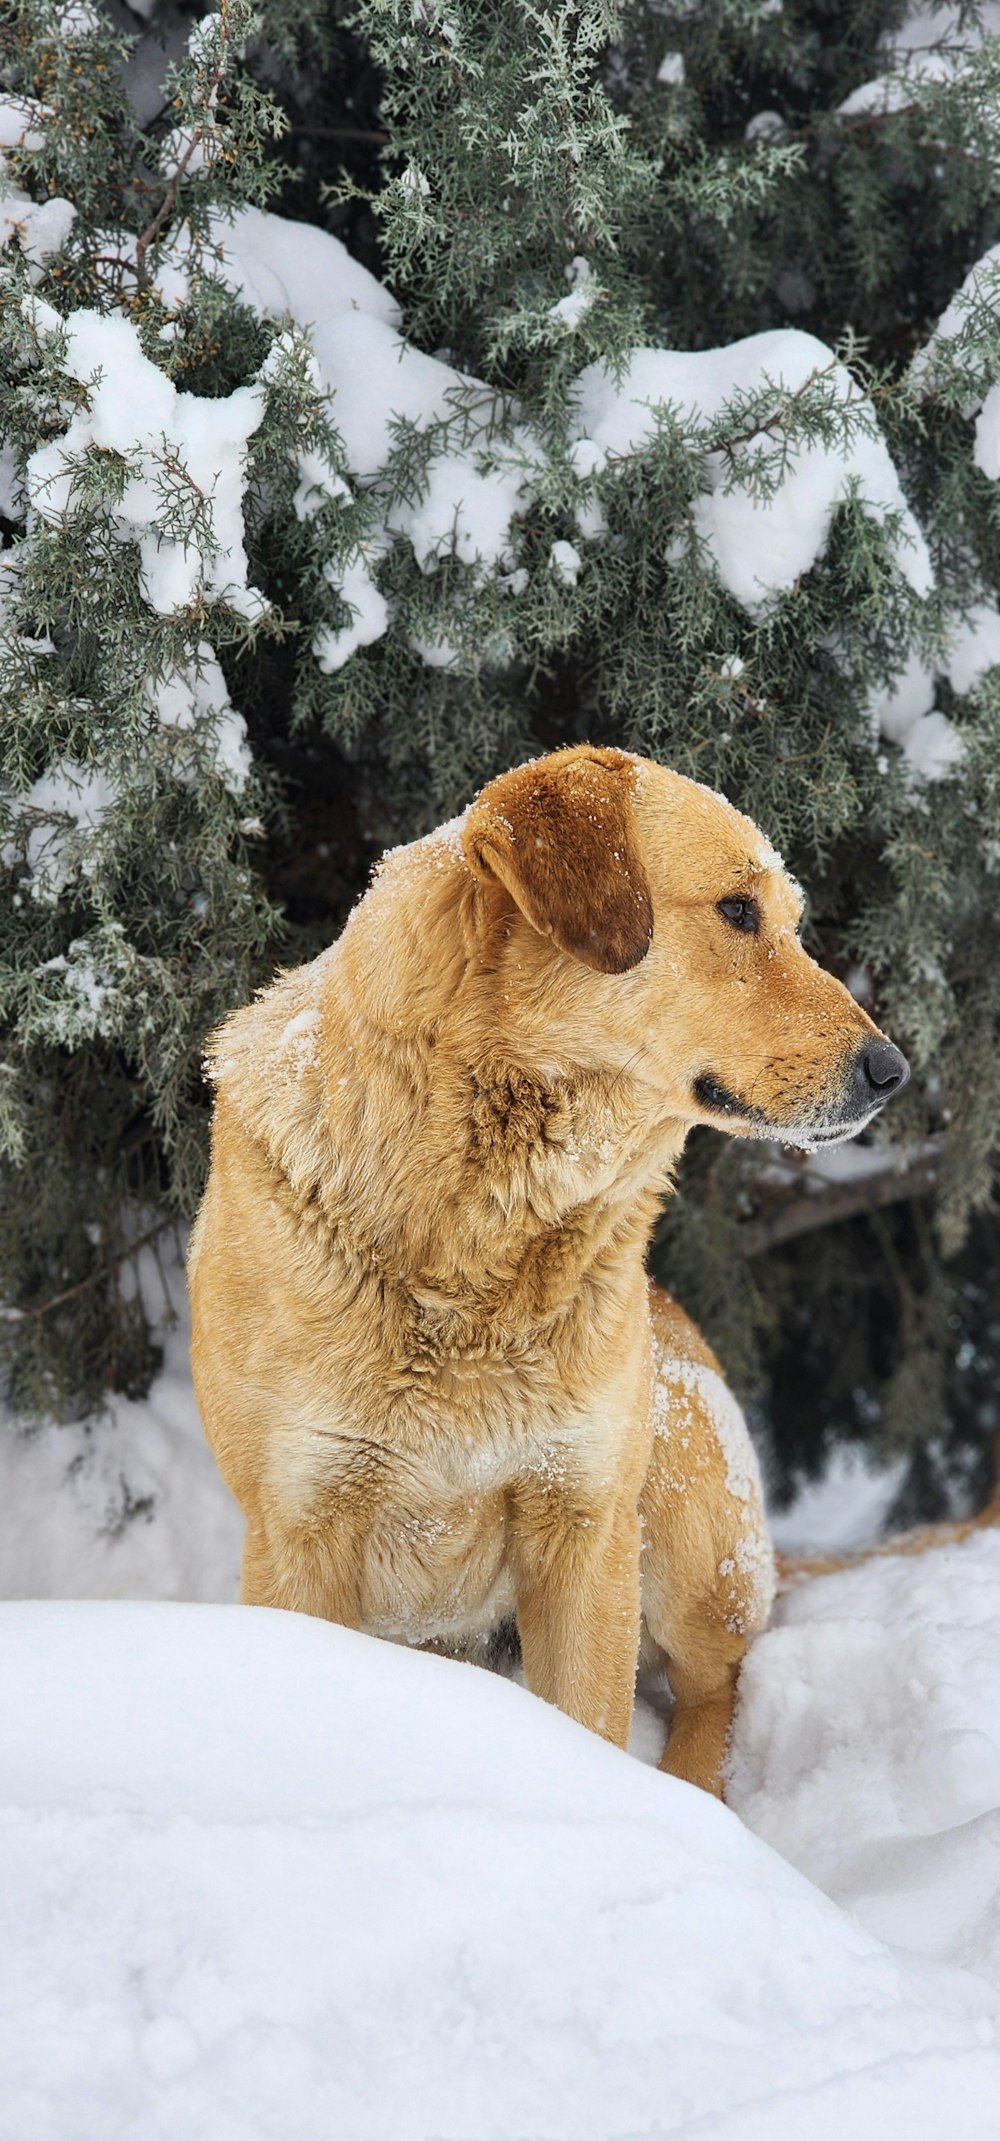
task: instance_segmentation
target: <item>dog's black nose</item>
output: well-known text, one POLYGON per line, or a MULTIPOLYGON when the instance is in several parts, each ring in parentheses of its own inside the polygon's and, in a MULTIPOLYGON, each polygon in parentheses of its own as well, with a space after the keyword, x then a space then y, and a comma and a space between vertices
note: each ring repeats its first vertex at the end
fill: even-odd
POLYGON ((907 1083, 911 1070, 906 1059, 896 1047, 884 1041, 876 1041, 865 1046, 859 1057, 856 1072, 856 1082, 866 1100, 885 1101, 907 1083))

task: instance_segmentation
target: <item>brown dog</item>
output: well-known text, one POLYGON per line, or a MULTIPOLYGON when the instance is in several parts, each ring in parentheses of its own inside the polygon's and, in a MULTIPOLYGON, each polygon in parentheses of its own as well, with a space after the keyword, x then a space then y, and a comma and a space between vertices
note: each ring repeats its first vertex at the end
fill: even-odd
POLYGON ((191 1246, 195 1386, 220 1469, 247 1513, 243 1599, 305 1611, 410 1643, 474 1652, 515 1619, 529 1687, 617 1744, 627 1740, 638 1653, 667 1663, 676 1706, 665 1767, 716 1792, 740 1657, 768 1613, 774 1579, 751 1443, 712 1356, 685 1315, 644 1280, 643 1255, 656 1209, 693 1123, 810 1146, 852 1136, 906 1078, 906 1064, 839 983, 809 959, 796 934, 801 898, 760 832, 716 795, 652 763, 612 750, 575 747, 515 770, 485 787, 461 822, 388 855, 337 943, 310 965, 285 975, 220 1030, 211 1053, 217 1092, 211 1175, 191 1246))

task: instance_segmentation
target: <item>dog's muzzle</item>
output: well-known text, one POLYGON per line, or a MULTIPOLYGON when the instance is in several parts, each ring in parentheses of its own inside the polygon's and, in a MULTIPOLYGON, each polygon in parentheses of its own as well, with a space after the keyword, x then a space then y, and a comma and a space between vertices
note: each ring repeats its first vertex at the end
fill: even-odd
POLYGON ((874 1106, 880 1106, 906 1085, 910 1076, 910 1066, 900 1050, 890 1043, 881 1040, 865 1044, 857 1059, 854 1072, 854 1090, 866 1113, 874 1106))

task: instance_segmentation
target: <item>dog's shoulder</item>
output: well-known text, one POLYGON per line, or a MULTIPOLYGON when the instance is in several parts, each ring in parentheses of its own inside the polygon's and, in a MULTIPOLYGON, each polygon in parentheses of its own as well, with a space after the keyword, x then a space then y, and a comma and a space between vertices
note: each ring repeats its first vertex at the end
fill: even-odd
POLYGON ((215 1133, 217 1141, 232 1123, 240 1126, 294 1181, 314 1172, 324 1084, 323 1045, 329 983, 337 946, 332 946, 312 963, 282 973, 249 1004, 234 1012, 209 1038, 205 1070, 216 1091, 215 1133))

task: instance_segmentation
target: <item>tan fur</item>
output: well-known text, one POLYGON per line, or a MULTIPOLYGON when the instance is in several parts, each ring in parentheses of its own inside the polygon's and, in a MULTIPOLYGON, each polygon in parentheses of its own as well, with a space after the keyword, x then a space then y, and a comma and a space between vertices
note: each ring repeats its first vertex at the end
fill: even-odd
POLYGON ((192 1241, 193 1363, 202 1414, 222 1472, 247 1514, 243 1599, 307 1611, 415 1644, 474 1651, 515 1617, 530 1688, 619 1745, 628 1737, 638 1650, 667 1662, 677 1707, 665 1766, 715 1791, 741 1654, 768 1612, 773 1574, 747 1434, 708 1350, 677 1306, 647 1288, 642 1261, 653 1217, 693 1122, 799 1142, 844 1123, 858 1050, 877 1030, 838 982, 810 961, 795 933, 800 899, 761 835, 719 797, 649 762, 579 746, 502 777, 485 789, 462 823, 388 855, 337 944, 229 1019, 212 1046, 217 1095, 210 1180, 192 1241), (738 896, 759 902, 760 936, 734 932, 715 903, 738 896), (739 1102, 722 1108, 694 1090, 707 1077, 739 1102))

